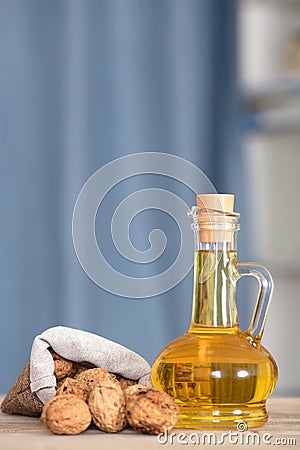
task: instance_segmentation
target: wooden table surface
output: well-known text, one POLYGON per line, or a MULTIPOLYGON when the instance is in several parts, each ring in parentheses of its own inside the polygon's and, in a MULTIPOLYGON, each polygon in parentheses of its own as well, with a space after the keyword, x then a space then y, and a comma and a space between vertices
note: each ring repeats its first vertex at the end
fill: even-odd
POLYGON ((205 432, 201 430, 184 430, 174 429, 175 436, 172 445, 169 440, 164 444, 159 442, 157 436, 152 436, 140 434, 130 429, 126 429, 119 433, 113 434, 104 433, 97 429, 90 429, 82 434, 74 436, 57 436, 47 431, 41 424, 39 419, 21 416, 16 416, 0 413, 0 449, 6 450, 19 449, 58 450, 62 449, 71 450, 96 450, 114 449, 131 450, 140 449, 144 450, 170 447, 175 449, 192 448, 207 448, 236 449, 243 448, 260 449, 264 447, 270 448, 270 445, 288 448, 300 448, 300 398, 274 398, 268 400, 268 409, 270 418, 267 424, 261 427, 242 432, 234 431, 230 441, 228 436, 224 436, 224 443, 221 443, 222 430, 215 433, 216 444, 209 445, 208 441, 203 442, 205 432), (195 442, 196 434, 198 435, 199 442, 195 442), (181 432, 186 434, 183 436, 179 436, 181 432), (240 440, 234 443, 236 439, 240 440))

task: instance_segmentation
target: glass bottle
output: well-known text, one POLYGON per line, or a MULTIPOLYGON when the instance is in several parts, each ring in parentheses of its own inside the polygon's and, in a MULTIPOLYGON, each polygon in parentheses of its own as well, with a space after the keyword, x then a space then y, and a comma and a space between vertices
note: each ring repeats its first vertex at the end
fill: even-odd
POLYGON ((197 205, 187 213, 193 220, 192 227, 195 239, 194 282, 193 304, 190 328, 185 334, 169 343, 157 356, 152 369, 152 380, 154 387, 163 390, 173 397, 180 408, 180 416, 176 428, 217 428, 221 429, 236 428, 239 422, 244 421, 249 428, 259 426, 267 421, 266 400, 275 387, 278 375, 276 363, 270 354, 261 344, 266 317, 273 289, 272 277, 264 266, 254 263, 238 262, 237 257, 237 233, 240 228, 238 221, 240 215, 233 211, 234 195, 203 194, 197 196, 197 205), (244 276, 253 276, 259 281, 259 294, 252 319, 247 331, 241 332, 239 326, 236 299, 236 282, 244 276))

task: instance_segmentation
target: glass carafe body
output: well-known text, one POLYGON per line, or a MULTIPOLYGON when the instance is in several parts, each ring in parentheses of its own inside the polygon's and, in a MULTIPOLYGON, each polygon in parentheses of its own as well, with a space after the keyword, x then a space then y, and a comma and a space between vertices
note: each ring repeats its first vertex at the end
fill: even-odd
POLYGON ((257 427, 267 421, 266 400, 275 387, 278 375, 276 364, 270 353, 260 344, 273 287, 272 277, 264 266, 253 263, 242 263, 237 260, 237 250, 236 246, 239 214, 211 210, 210 212, 194 206, 189 213, 194 222, 192 226, 195 237, 194 283, 192 314, 190 328, 185 334, 169 343, 157 356, 152 369, 152 380, 154 387, 163 390, 173 397, 180 408, 180 416, 176 428, 185 428, 236 429, 239 422, 245 422, 248 427, 257 427), (241 332, 239 326, 236 299, 236 283, 244 275, 255 276, 259 282, 259 293, 254 313, 247 331, 241 332))

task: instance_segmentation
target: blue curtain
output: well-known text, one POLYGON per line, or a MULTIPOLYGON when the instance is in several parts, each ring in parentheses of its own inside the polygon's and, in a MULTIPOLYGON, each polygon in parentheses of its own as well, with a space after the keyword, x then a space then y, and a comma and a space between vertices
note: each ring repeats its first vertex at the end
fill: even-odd
MULTIPOLYGON (((236 209, 242 210, 242 172, 237 142, 236 123, 235 38, 235 1, 229 0, 0 0, 0 102, 1 194, 0 351, 2 364, 0 391, 5 392, 28 359, 33 337, 50 326, 62 324, 92 331, 124 344, 143 355, 151 363, 161 348, 173 338, 183 333, 189 325, 192 291, 192 272, 173 290, 153 298, 137 300, 115 296, 101 289, 87 277, 77 260, 72 241, 72 214, 76 199, 84 183, 95 170, 118 157, 138 152, 155 151, 178 155, 192 162, 208 175, 219 191, 239 193, 236 209)), ((146 186, 161 185, 161 178, 149 175, 128 181, 124 193, 146 186)), ((166 221, 173 241, 178 244, 171 222, 166 221)), ((100 228, 99 239, 109 235, 109 231, 100 228)), ((140 223, 137 240, 144 234, 140 223)), ((194 204, 194 196, 189 194, 188 203, 194 204)))

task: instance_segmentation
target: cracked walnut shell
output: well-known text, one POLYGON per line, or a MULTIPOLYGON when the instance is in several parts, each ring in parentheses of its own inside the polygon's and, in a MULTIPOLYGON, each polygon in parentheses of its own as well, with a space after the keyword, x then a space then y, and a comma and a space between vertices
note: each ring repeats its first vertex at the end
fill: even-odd
POLYGON ((68 394, 66 395, 60 395, 55 397, 46 403, 43 408, 41 417, 41 421, 47 429, 56 434, 68 434, 66 435, 78 434, 86 430, 89 426, 91 422, 91 415, 87 404, 81 399, 74 395, 68 394))
POLYGON ((115 381, 97 385, 89 392, 88 399, 88 405, 92 415, 93 421, 97 427, 103 431, 114 433, 122 430, 127 425, 126 417, 125 398, 119 382, 116 379, 115 381))
MULTIPOLYGON (((172 429, 178 420, 179 414, 179 407, 169 395, 162 391, 151 388, 141 389, 126 394, 126 414, 128 422, 134 429, 141 432, 151 434, 158 434, 172 429)), ((133 390, 133 386, 127 390, 133 390)))

